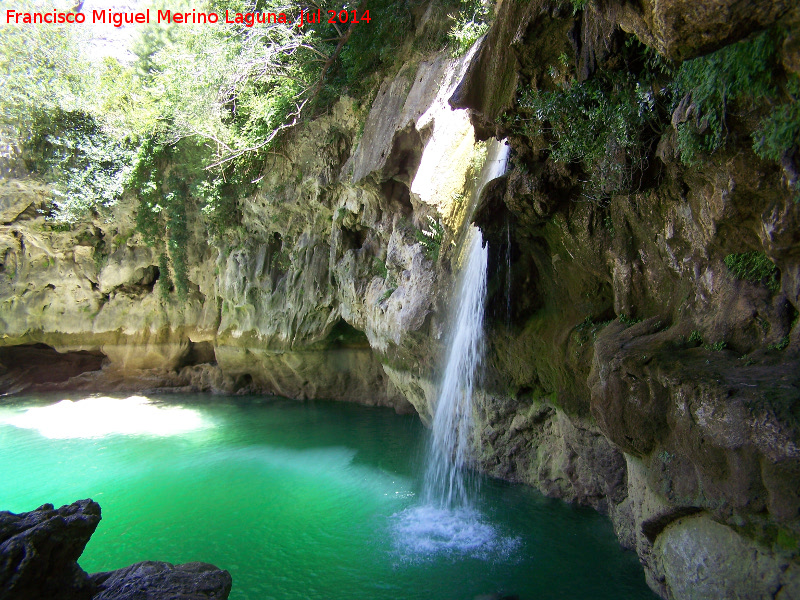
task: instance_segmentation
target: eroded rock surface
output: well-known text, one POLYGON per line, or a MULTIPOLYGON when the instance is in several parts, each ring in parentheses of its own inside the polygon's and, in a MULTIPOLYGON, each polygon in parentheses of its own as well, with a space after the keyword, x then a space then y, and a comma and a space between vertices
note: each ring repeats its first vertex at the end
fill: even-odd
POLYGON ((798 74, 798 7, 785 1, 642 2, 571 3, 538 1, 501 3, 491 30, 470 55, 453 60, 448 53, 414 56, 381 84, 369 108, 345 96, 322 118, 294 132, 291 142, 268 160, 257 192, 240 203, 243 232, 235 241, 210 240, 196 218, 189 246, 189 292, 185 302, 160 292, 159 260, 134 231, 135 202, 121 201, 111 222, 98 219, 67 232, 53 231, 39 214, 48 190, 22 170, 4 166, 0 200, 0 391, 73 388, 109 391, 156 390, 278 393, 298 398, 327 397, 416 411, 427 422, 436 399, 437 371, 456 263, 458 232, 468 217, 464 200, 482 153, 474 138, 509 137, 513 168, 489 187, 474 217, 489 245, 486 370, 475 406, 477 465, 496 476, 533 485, 549 495, 593 506, 610 516, 622 544, 637 551, 652 589, 664 597, 795 597, 800 580, 800 328, 800 207, 787 187, 797 180, 796 154, 778 163, 759 159, 752 151, 752 116, 731 118, 728 145, 689 168, 676 155, 676 127, 689 118, 691 100, 681 101, 650 141, 639 184, 610 198, 587 198, 582 187, 589 175, 578 164, 554 163, 540 138, 527 137, 515 126, 517 94, 528 89, 553 90, 568 83, 558 71, 568 63, 579 83, 627 59, 621 51, 632 38, 677 60, 693 58, 779 23, 788 32, 777 56, 787 74, 798 74), (726 255, 760 251, 777 269, 775 285, 740 279, 724 264, 726 255), (419 240, 431 221, 442 223, 446 232, 436 261, 419 240), (22 364, 42 364, 61 352, 58 381, 38 381, 22 364))
POLYGON ((66 600, 164 600, 178 598, 188 600, 227 599, 231 588, 231 578, 229 573, 206 563, 190 563, 175 566, 168 563, 147 561, 114 571, 90 575, 81 569, 77 561, 101 519, 100 505, 88 498, 56 509, 49 503, 33 511, 17 514, 0 511, 0 600, 41 600, 45 598, 56 598, 66 600))
POLYGON ((0 598, 19 600, 37 600, 42 598, 87 599, 92 597, 94 589, 87 574, 79 567, 77 561, 100 521, 100 506, 91 500, 84 500, 56 509, 49 503, 33 511, 19 514, 0 512, 0 598))
MULTIPOLYGON (((476 412, 480 466, 492 474, 534 485, 547 494, 594 506, 610 516, 622 544, 637 551, 652 589, 665 598, 790 597, 799 584, 800 546, 800 380, 798 260, 800 207, 786 184, 792 175, 785 165, 758 159, 753 152, 747 123, 738 123, 740 139, 688 169, 676 154, 675 125, 682 107, 654 144, 655 171, 644 174, 638 189, 604 198, 582 194, 587 172, 551 160, 544 139, 522 134, 517 124, 531 115, 514 109, 514 91, 480 86, 482 77, 514 82, 514 90, 557 90, 559 55, 574 63, 578 82, 614 66, 625 31, 673 58, 692 58, 778 23, 795 31, 794 9, 781 1, 745 5, 735 1, 689 7, 676 3, 588 3, 582 12, 550 2, 504 3, 454 102, 469 108, 478 131, 510 135, 514 168, 480 207, 476 218, 490 244, 487 372, 476 412), (724 258, 757 251, 776 266, 776 284, 738 278, 724 258), (723 25, 715 25, 724 14, 733 17, 723 25), (505 111, 506 128, 495 118, 505 111)), ((790 71, 796 51, 791 33, 779 52, 790 71)))
POLYGON ((177 598, 185 600, 226 599, 230 593, 232 581, 229 573, 207 563, 195 562, 178 565, 163 562, 145 561, 128 567, 109 572, 97 573, 90 576, 91 581, 99 591, 93 596, 93 600, 157 600, 177 598))

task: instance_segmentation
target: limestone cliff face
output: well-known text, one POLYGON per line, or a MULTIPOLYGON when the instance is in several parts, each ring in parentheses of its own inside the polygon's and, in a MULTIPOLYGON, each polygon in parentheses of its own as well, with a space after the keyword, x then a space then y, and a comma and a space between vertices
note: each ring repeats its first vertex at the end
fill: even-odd
MULTIPOLYGON (((688 169, 675 154, 675 129, 658 132, 645 184, 606 203, 584 202, 578 168, 553 162, 544 150, 497 119, 514 111, 517 89, 546 77, 546 69, 567 54, 583 78, 615 60, 613 38, 624 31, 673 58, 685 59, 719 48, 781 19, 792 33, 798 30, 798 8, 776 1, 592 3, 575 15, 571 4, 503 2, 483 44, 458 61, 442 55, 415 58, 382 84, 369 108, 343 97, 328 115, 304 127, 265 166, 258 193, 242 202, 242 231, 234 241, 210 240, 198 224, 190 241, 190 292, 185 302, 160 295, 158 259, 134 231, 133 198, 119 203, 110 222, 84 223, 67 232, 53 231, 39 214, 49 191, 8 159, 0 186, 0 386, 6 391, 64 386, 109 390, 152 389, 265 392, 300 398, 335 398, 417 411, 427 421, 436 396, 436 375, 453 279, 458 233, 468 215, 464 199, 483 155, 474 138, 509 137, 515 167, 486 191, 474 219, 488 240, 490 256, 486 372, 476 403, 477 465, 490 474, 536 486, 548 495, 593 506, 611 516, 622 544, 637 551, 653 589, 666 598, 800 598, 800 431, 797 420, 800 403, 800 207, 786 187, 792 168, 758 160, 745 141, 735 142, 688 169), (723 257, 749 251, 762 251, 779 269, 777 288, 736 278, 723 257), (418 231, 430 227, 429 216, 446 226, 438 260, 419 242, 418 231)), ((800 70, 795 32, 780 50, 786 70, 800 70)))
MULTIPOLYGON (((645 3, 640 7, 597 4, 577 15, 559 5, 506 3, 455 97, 454 105, 471 108, 473 121, 480 133, 509 135, 517 166, 487 198, 475 218, 488 239, 497 295, 488 304, 497 308, 486 327, 490 337, 489 370, 479 407, 480 464, 492 474, 533 484, 548 494, 595 506, 610 515, 622 543, 638 551, 651 587, 665 598, 790 598, 800 594, 800 422, 800 332, 799 328, 800 208, 787 184, 793 176, 791 168, 757 159, 744 124, 736 141, 689 168, 676 157, 674 126, 658 133, 652 167, 636 191, 599 202, 581 196, 583 173, 569 165, 555 163, 536 141, 505 128, 495 117, 513 109, 516 89, 541 84, 560 55, 575 56, 583 77, 616 61, 614 37, 625 30, 672 56, 686 59, 736 40, 779 19, 789 31, 797 31, 797 14, 778 1, 748 5, 748 15, 716 26, 722 15, 736 15, 743 7, 732 1, 689 8, 680 3, 645 3), (778 268, 779 283, 739 279, 723 260, 731 254, 762 251, 778 268), (502 84, 489 89, 479 84, 487 75, 502 84)), ((781 62, 796 73, 793 35, 783 45, 781 62)))
POLYGON ((161 389, 263 392, 298 398, 333 398, 427 413, 433 393, 432 377, 439 352, 443 307, 449 292, 453 241, 466 216, 463 197, 482 155, 466 110, 453 111, 447 103, 472 55, 456 60, 444 54, 413 61, 384 83, 370 109, 343 97, 327 115, 294 132, 292 140, 267 164, 257 193, 241 203, 242 227, 233 240, 210 240, 195 215, 189 246, 189 296, 184 302, 160 290, 158 258, 135 231, 135 198, 125 198, 114 208, 111 219, 78 224, 69 231, 55 231, 41 215, 48 199, 47 187, 25 174, 21 162, 7 156, 0 195, 2 201, 0 315, 4 391, 66 387, 114 390, 161 389), (420 230, 430 229, 432 221, 443 225, 447 235, 437 261, 420 241, 420 230), (48 374, 46 366, 55 362, 62 366, 48 374))

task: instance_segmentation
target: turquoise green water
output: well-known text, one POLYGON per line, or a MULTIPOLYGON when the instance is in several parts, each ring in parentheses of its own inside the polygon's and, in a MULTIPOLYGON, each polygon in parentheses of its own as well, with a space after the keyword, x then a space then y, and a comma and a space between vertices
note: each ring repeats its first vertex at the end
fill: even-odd
POLYGON ((528 488, 485 479, 473 514, 443 514, 419 505, 425 432, 417 418, 394 415, 393 411, 333 403, 237 397, 182 396, 145 399, 80 399, 57 404, 62 397, 5 399, 0 406, 0 509, 22 513, 49 501, 57 506, 89 496, 101 504, 104 518, 79 562, 89 572, 118 568, 141 560, 202 561, 230 570, 234 583, 231 598, 255 600, 472 599, 482 594, 509 593, 524 599, 653 599, 635 555, 620 551, 609 522, 591 510, 577 508, 545 498, 528 488))

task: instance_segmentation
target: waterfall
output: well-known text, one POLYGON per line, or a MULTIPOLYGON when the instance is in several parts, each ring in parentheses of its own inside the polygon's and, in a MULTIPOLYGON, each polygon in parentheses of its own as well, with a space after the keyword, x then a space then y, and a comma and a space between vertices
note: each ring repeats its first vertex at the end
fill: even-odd
POLYGON ((433 415, 432 428, 423 495, 425 502, 446 509, 470 506, 469 484, 465 469, 469 461, 472 423, 472 395, 475 378, 482 359, 484 303, 486 291, 488 253, 479 229, 470 225, 471 218, 483 190, 489 182, 504 174, 507 164, 509 148, 505 142, 491 141, 476 187, 472 191, 463 238, 460 275, 454 298, 454 310, 451 316, 445 366, 433 415))
POLYGON ((479 229, 471 225, 471 218, 485 185, 505 172, 509 147, 503 142, 491 142, 479 179, 472 192, 464 228, 457 237, 462 248, 458 262, 458 280, 454 291, 444 368, 435 405, 421 503, 395 515, 394 534, 395 546, 403 560, 424 560, 442 553, 458 553, 486 559, 511 553, 519 544, 519 539, 502 536, 481 514, 473 504, 475 499, 468 470, 472 440, 472 400, 473 390, 482 360, 484 303, 486 294, 488 252, 479 229))
POLYGON ((452 326, 446 363, 432 424, 432 431, 423 497, 427 503, 439 505, 442 509, 469 506, 468 487, 464 472, 469 456, 470 436, 472 425, 472 394, 475 376, 482 357, 484 302, 486 290, 487 250, 484 246, 480 230, 474 227, 469 230, 465 246, 465 259, 457 289, 457 303, 452 326))

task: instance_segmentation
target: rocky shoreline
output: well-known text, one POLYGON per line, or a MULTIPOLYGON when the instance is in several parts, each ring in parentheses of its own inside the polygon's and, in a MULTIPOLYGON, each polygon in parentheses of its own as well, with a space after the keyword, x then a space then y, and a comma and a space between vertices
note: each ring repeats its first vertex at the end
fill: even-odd
POLYGON ((56 509, 48 503, 32 511, 18 514, 0 511, 0 600, 41 600, 45 598, 57 598, 61 600, 159 600, 167 598, 179 598, 186 600, 227 599, 232 585, 230 573, 205 563, 195 562, 178 565, 162 562, 146 561, 113 571, 88 574, 76 563, 101 519, 101 508, 96 502, 86 499, 56 509))

